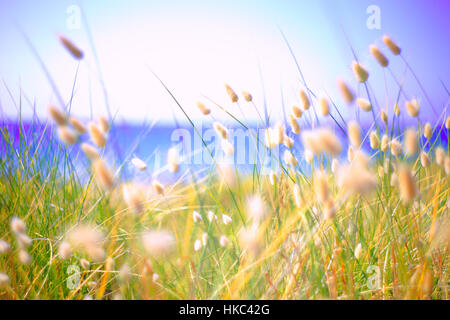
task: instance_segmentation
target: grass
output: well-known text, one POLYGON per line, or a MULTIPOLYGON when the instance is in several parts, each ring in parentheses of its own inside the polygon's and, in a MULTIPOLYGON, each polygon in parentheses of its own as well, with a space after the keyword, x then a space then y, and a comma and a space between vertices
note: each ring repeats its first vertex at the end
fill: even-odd
MULTIPOLYGON (((244 174, 236 167, 223 179, 217 170, 218 158, 205 177, 197 178, 191 166, 181 166, 192 179, 183 179, 166 186, 163 195, 154 192, 150 184, 137 186, 141 195, 138 200, 142 208, 136 213, 124 197, 121 186, 126 181, 120 173, 127 161, 113 165, 117 170, 114 187, 105 189, 99 183, 88 159, 78 150, 57 141, 56 130, 47 121, 42 130, 26 129, 20 121, 17 126, 1 128, 0 197, 0 238, 11 245, 11 249, 0 255, 0 272, 8 275, 9 281, 0 286, 0 299, 291 299, 449 299, 449 187, 448 170, 434 161, 434 153, 444 135, 449 138, 449 129, 442 125, 442 116, 434 129, 434 140, 419 139, 418 153, 413 157, 393 156, 390 151, 371 150, 370 163, 365 169, 377 183, 372 193, 349 192, 340 186, 338 175, 331 171, 331 155, 321 153, 310 166, 300 159, 298 166, 289 166, 275 156, 269 148, 264 149, 279 167, 275 181, 261 172, 261 166, 255 166, 250 174, 244 174), (105 257, 96 262, 83 250, 73 250, 73 254, 63 259, 58 248, 75 226, 86 224, 103 233, 105 240, 98 244, 105 250, 105 257), (146 249, 141 237, 150 229, 167 230, 176 240, 172 251, 157 256, 146 249), (418 191, 410 202, 402 198, 402 181, 391 183, 392 173, 398 174, 403 164, 413 171, 413 179, 418 191), (33 240, 30 247, 25 249, 9 226, 13 216, 21 218, 26 224, 26 232, 33 240), (325 173, 328 201, 317 200, 317 181, 313 174, 321 169, 325 173), (255 208, 248 207, 249 195, 256 195, 268 214, 255 223, 255 208), (418 157, 422 151, 427 151, 431 159, 430 166, 423 167, 418 157), (31 264, 24 264, 17 253, 26 249, 33 259, 31 264), (194 242, 203 238, 205 233, 208 240, 198 251, 194 251, 194 242), (293 191, 296 183, 301 191, 301 203, 296 203, 293 191), (233 218, 230 224, 223 224, 223 213, 233 218), (202 219, 194 223, 193 210, 200 213, 202 219), (91 261, 86 269, 81 268, 82 258, 91 261), (217 216, 217 220, 207 218, 210 210, 217 216), (220 243, 224 235, 230 241, 224 246, 220 243), (331 204, 334 214, 325 215, 331 204), (250 233, 252 224, 256 229, 255 234, 250 233)), ((401 123, 394 117, 391 127, 380 125, 374 113, 373 127, 390 138, 396 138, 404 144, 401 123)), ((345 132, 346 124, 336 103, 328 97, 336 127, 345 132)), ((228 108, 208 99, 213 106, 223 110, 239 125, 246 129, 247 125, 228 108)), ((309 100, 313 98, 311 108, 305 112, 302 119, 309 124, 315 114, 315 94, 308 89, 309 100)), ((263 146, 264 131, 260 129, 256 134, 250 133, 251 138, 263 146)), ((195 130, 195 123, 161 80, 195 130)), ((260 128, 267 128, 269 120, 265 109, 266 119, 261 118, 260 128)), ((303 150, 304 146, 296 138, 294 150, 303 150)), ((418 119, 417 135, 422 135, 422 125, 418 119)), ((368 132, 362 145, 368 145, 368 132)), ((41 125, 36 117, 32 125, 41 125)))

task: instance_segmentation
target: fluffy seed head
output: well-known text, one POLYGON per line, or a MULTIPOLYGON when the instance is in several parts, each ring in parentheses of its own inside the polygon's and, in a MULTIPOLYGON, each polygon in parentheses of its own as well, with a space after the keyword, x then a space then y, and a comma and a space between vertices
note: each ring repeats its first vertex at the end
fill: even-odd
POLYGON ((179 168, 179 160, 178 151, 175 147, 168 149, 168 156, 167 154, 168 159, 169 171, 171 171, 173 173, 177 172, 179 168))
POLYGON ((342 149, 341 145, 339 141, 329 128, 325 128, 318 129, 305 131, 304 131, 302 135, 302 141, 306 149, 310 150, 314 154, 319 154, 323 152, 328 153, 332 155, 336 155, 340 153, 342 149))
POLYGON ((220 246, 224 247, 227 246, 228 242, 229 244, 229 240, 225 235, 221 235, 219 239, 219 242, 220 246))
POLYGON ((388 65, 388 60, 380 50, 373 44, 371 45, 370 46, 370 51, 372 55, 378 62, 382 67, 387 67, 388 65))
POLYGON ((249 92, 245 91, 243 91, 242 94, 244 98, 247 102, 251 102, 252 100, 252 96, 249 92))
POLYGON ((362 248, 361 243, 358 243, 356 247, 355 246, 354 255, 356 259, 359 259, 361 254, 362 248))
POLYGON ((227 139, 228 137, 228 132, 227 128, 220 123, 218 122, 214 122, 213 125, 214 129, 219 136, 223 139, 227 139))
POLYGON ((105 252, 103 248, 103 244, 105 239, 103 233, 97 230, 93 227, 88 225, 79 225, 70 231, 66 236, 66 242, 69 243, 73 251, 79 251, 83 252, 89 256, 93 260, 97 262, 101 261, 105 256, 105 252))
POLYGON ((59 125, 65 125, 67 120, 65 114, 53 105, 49 105, 48 108, 48 110, 49 114, 54 121, 59 125))
POLYGON ((292 131, 295 134, 299 134, 300 132, 300 127, 297 121, 293 115, 290 115, 290 119, 289 119, 292 131))
POLYGON ((401 53, 401 49, 399 47, 389 36, 385 35, 383 37, 383 41, 385 44, 390 50, 394 55, 398 55, 401 53))
POLYGON ((119 272, 119 280, 123 283, 125 283, 129 281, 131 277, 131 269, 127 263, 125 263, 120 267, 119 272))
POLYGON ((111 172, 104 161, 100 158, 99 158, 92 163, 92 168, 95 175, 99 184, 105 189, 111 189, 114 183, 114 179, 113 176, 111 172))
POLYGON ((301 118, 302 114, 302 112, 301 108, 298 108, 300 107, 294 105, 293 107, 292 105, 292 115, 297 118, 301 118))
POLYGON ((310 164, 312 163, 314 159, 314 155, 313 152, 308 149, 305 149, 304 154, 305 161, 310 164))
POLYGON ((380 116, 381 120, 385 123, 386 126, 388 122, 388 117, 386 112, 384 111, 386 110, 381 110, 381 112, 380 116))
POLYGON ((354 61, 353 60, 352 67, 355 77, 359 82, 363 83, 367 80, 369 75, 366 69, 359 64, 358 62, 354 61))
POLYGON ((11 248, 8 242, 5 241, 0 239, 0 255, 3 254, 7 253, 10 249, 11 248))
POLYGON ((344 100, 349 104, 353 102, 354 99, 354 95, 352 91, 348 86, 343 80, 338 80, 337 84, 340 91, 344 100))
POLYGON ((209 115, 211 111, 210 108, 206 107, 202 102, 199 101, 195 104, 197 104, 197 106, 204 116, 205 115, 209 115))
POLYGON ((100 128, 103 133, 107 133, 109 131, 110 127, 108 121, 104 116, 100 116, 98 119, 99 128, 100 128))
POLYGON ((396 116, 399 116, 400 114, 400 109, 397 103, 394 105, 394 112, 396 116))
POLYGON ((30 265, 33 260, 31 256, 26 250, 22 249, 20 249, 18 253, 18 259, 21 264, 26 265, 30 265))
POLYGON ((310 102, 306 93, 302 88, 300 91, 300 97, 302 104, 303 110, 308 110, 310 106, 310 102))
POLYGON ((20 234, 16 234, 16 239, 19 247, 22 248, 27 248, 31 245, 32 241, 32 239, 27 235, 23 233, 18 233, 20 234))
POLYGON ((421 161, 421 165, 424 167, 428 167, 430 163, 430 159, 427 153, 423 151, 421 154, 420 161, 421 161))
POLYGON ((65 241, 61 243, 58 250, 58 253, 61 259, 65 260, 70 258, 72 255, 72 250, 71 245, 67 242, 65 241))
POLYGON ((372 110, 372 106, 368 100, 366 99, 361 98, 357 98, 356 101, 356 102, 361 109, 368 112, 372 110))
POLYGON ((385 134, 384 134, 381 140, 381 151, 383 152, 387 152, 389 144, 388 136, 385 134))
POLYGON ((294 144, 294 140, 287 135, 285 135, 284 138, 283 143, 286 147, 290 149, 292 148, 294 144))
POLYGON ((331 166, 331 171, 334 173, 336 173, 339 166, 339 162, 338 159, 334 158, 332 161, 331 166))
POLYGON ((267 214, 268 211, 266 205, 264 201, 261 197, 261 196, 256 194, 247 198, 246 202, 247 212, 248 216, 255 222, 259 222, 263 220, 267 214))
POLYGON ((215 215, 213 211, 208 211, 207 217, 208 215, 208 221, 211 222, 214 220, 215 221, 217 220, 217 216, 215 215))
POLYGON ((253 224, 251 227, 247 228, 242 228, 239 232, 239 243, 242 248, 249 254, 253 257, 257 255, 261 250, 261 239, 257 224, 253 224))
POLYGON ((134 157, 131 161, 134 167, 142 171, 146 170, 147 166, 145 162, 139 158, 138 157, 134 157))
POLYGON ((450 116, 448 117, 447 118, 445 124, 446 129, 450 129, 450 116))
POLYGON ((426 139, 431 139, 432 135, 432 128, 430 123, 428 122, 427 122, 424 127, 424 132, 423 134, 426 139))
POLYGON ((202 245, 202 244, 201 240, 197 239, 196 241, 195 239, 194 246, 194 251, 199 251, 201 249, 202 245))
POLYGON ((164 231, 160 231, 152 230, 144 233, 142 240, 143 240, 143 245, 146 250, 150 255, 157 256, 161 256, 166 254, 170 252, 175 243, 175 240, 171 233, 164 231))
POLYGON ((87 143, 82 143, 81 146, 82 151, 83 151, 87 158, 93 161, 99 158, 99 154, 96 148, 87 143))
POLYGON ((91 139, 94 144, 101 148, 105 146, 106 144, 106 137, 97 125, 96 123, 92 122, 91 121, 88 125, 88 129, 90 136, 91 139))
POLYGON ((225 214, 222 215, 222 220, 224 225, 228 225, 231 224, 232 220, 233 219, 229 216, 225 214))
POLYGON ((82 134, 86 133, 87 130, 83 123, 77 119, 73 117, 72 116, 69 120, 76 132, 81 135, 82 134))
POLYGON ((445 152, 442 147, 437 147, 435 150, 435 155, 436 163, 441 166, 444 164, 445 154, 445 152))
POLYGON ((419 105, 416 99, 413 99, 413 100, 405 102, 405 106, 408 113, 411 117, 417 117, 419 113, 419 109, 420 109, 419 105))
POLYGON ((325 219, 332 220, 336 215, 336 209, 333 200, 329 199, 324 203, 323 210, 323 215, 325 219))
POLYGON ((230 98, 233 103, 237 102, 238 101, 238 97, 237 95, 231 87, 227 84, 225 84, 226 91, 230 98))
POLYGON ((370 139, 370 145, 372 149, 378 149, 380 146, 380 141, 376 132, 375 131, 371 131, 369 139, 370 139))
POLYGON ((416 184, 415 180, 411 173, 410 169, 406 167, 402 167, 399 169, 398 178, 400 195, 403 201, 408 202, 412 202, 416 196, 417 195, 417 191, 416 184))
POLYGON ((448 156, 446 156, 444 162, 444 169, 447 176, 450 175, 450 157, 448 156))
POLYGON ((0 288, 4 288, 8 286, 10 282, 10 280, 7 274, 3 273, 0 273, 0 288))
POLYGON ((83 52, 74 44, 69 39, 62 35, 59 35, 59 39, 60 41, 63 45, 70 53, 75 59, 79 60, 83 58, 83 52))
POLYGON ((194 223, 196 223, 200 221, 202 221, 202 217, 199 212, 198 212, 194 210, 193 213, 193 219, 194 223))
POLYGON ((62 142, 66 144, 71 145, 75 144, 77 142, 78 138, 75 132, 67 126, 63 125, 58 127, 57 132, 59 138, 62 142))
POLYGON ((155 180, 152 183, 153 188, 157 194, 162 195, 164 194, 164 187, 159 181, 155 180))
POLYGON ((18 234, 25 234, 26 232, 26 228, 25 224, 21 219, 17 217, 13 217, 11 220, 10 226, 13 233, 18 234))
POLYGON ((81 260, 80 258, 80 264, 83 269, 86 270, 89 268, 90 264, 91 263, 87 260, 82 258, 81 260))
POLYGON ((358 148, 361 144, 361 131, 359 125, 354 121, 350 121, 348 124, 347 131, 348 129, 349 138, 350 142, 353 146, 358 148))
POLYGON ((144 193, 141 188, 136 185, 132 184, 126 184, 122 186, 122 192, 123 198, 128 207, 135 213, 141 213, 144 209, 145 196, 144 193))
POLYGON ((347 154, 347 158, 349 162, 352 162, 354 158, 354 153, 355 155, 354 149, 352 145, 351 144, 348 148, 347 154))
POLYGON ((366 169, 366 168, 355 163, 355 164, 343 166, 338 172, 338 186, 350 194, 358 194, 365 195, 369 194, 375 190, 377 186, 377 180, 375 176, 366 169))
POLYGON ((411 128, 409 128, 405 133, 405 153, 410 156, 415 155, 418 151, 419 145, 417 133, 415 129, 411 128))
POLYGON ((399 141, 395 138, 393 138, 390 143, 390 149, 392 154, 397 157, 399 155, 402 153, 402 146, 399 141))
POLYGON ((327 115, 329 114, 329 105, 327 99, 325 97, 321 97, 319 100, 319 102, 321 110, 322 115, 326 116, 327 115))

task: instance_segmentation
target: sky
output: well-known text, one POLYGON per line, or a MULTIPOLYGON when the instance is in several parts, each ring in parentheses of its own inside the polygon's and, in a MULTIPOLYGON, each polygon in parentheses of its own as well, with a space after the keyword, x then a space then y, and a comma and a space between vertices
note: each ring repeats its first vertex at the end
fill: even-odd
MULTIPOLYGON (((194 104, 200 99, 212 108, 214 119, 227 119, 227 115, 209 102, 208 98, 238 114, 238 108, 230 103, 224 88, 226 82, 239 93, 244 90, 251 92, 256 105, 262 110, 264 93, 271 117, 281 117, 283 102, 287 108, 299 104, 298 90, 303 87, 298 71, 280 32, 286 35, 309 87, 319 95, 330 95, 342 109, 344 116, 354 117, 354 107, 345 106, 336 88, 336 78, 344 78, 359 96, 366 97, 363 87, 357 84, 351 71, 352 53, 350 45, 354 48, 358 59, 370 72, 369 84, 378 108, 392 107, 399 91, 391 72, 381 68, 369 54, 369 44, 376 43, 389 59, 391 71, 398 81, 404 78, 404 87, 409 97, 416 97, 421 105, 421 120, 437 120, 419 86, 401 58, 390 53, 381 40, 382 34, 388 34, 401 46, 403 55, 421 81, 436 110, 440 113, 448 102, 449 95, 444 87, 450 88, 450 1, 349 0, 295 1, 240 0, 212 1, 98 0, 92 1, 58 0, 18 0, 14 1, 0 0, 0 117, 15 119, 20 108, 23 118, 31 117, 34 109, 39 117, 46 117, 46 105, 59 103, 36 57, 26 42, 20 30, 29 38, 52 77, 67 105, 73 92, 71 113, 84 119, 107 114, 101 81, 103 77, 111 111, 116 120, 133 122, 156 121, 172 124, 174 115, 180 123, 187 120, 152 73, 150 68, 162 79, 194 120, 202 116, 194 104), (80 63, 72 58, 58 40, 58 34, 65 35, 84 51, 85 57, 80 63), (373 15, 373 5, 379 10, 379 28, 369 28, 367 22, 373 15), (95 52, 89 40, 89 31, 92 36, 95 52), (86 19, 79 15, 81 8, 86 19)), ((247 119, 256 119, 257 113, 242 100, 241 107, 247 119)), ((403 97, 400 104, 403 109, 403 97)))

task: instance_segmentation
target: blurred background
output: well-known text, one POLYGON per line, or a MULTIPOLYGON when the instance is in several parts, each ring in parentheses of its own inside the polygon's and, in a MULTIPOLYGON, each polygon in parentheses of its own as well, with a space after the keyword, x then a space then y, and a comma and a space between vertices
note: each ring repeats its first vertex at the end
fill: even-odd
MULTIPOLYGON (((358 87, 351 70, 352 55, 350 43, 361 62, 370 72, 369 85, 375 94, 378 107, 392 106, 398 94, 398 87, 390 72, 382 69, 370 55, 368 48, 371 43, 376 43, 389 59, 392 72, 399 81, 405 79, 404 89, 410 97, 416 97, 421 104, 421 120, 432 120, 437 118, 415 80, 400 57, 392 55, 381 41, 382 34, 388 34, 401 46, 403 55, 420 79, 438 113, 442 111, 449 97, 445 87, 450 88, 450 1, 407 1, 360 0, 320 1, 197 1, 107 0, 89 1, 61 0, 21 1, 0 1, 0 106, 3 119, 18 118, 19 91, 23 94, 22 118, 32 117, 34 107, 38 116, 46 116, 46 105, 58 102, 37 60, 20 30, 29 38, 58 87, 67 105, 73 90, 72 113, 82 118, 96 117, 107 113, 100 77, 102 75, 108 95, 111 112, 117 120, 138 123, 149 120, 173 126, 174 115, 182 123, 187 121, 167 93, 151 73, 149 67, 162 79, 194 119, 202 118, 194 103, 208 97, 220 104, 231 108, 223 83, 229 83, 239 94, 243 89, 252 92, 256 105, 262 108, 264 90, 269 111, 274 118, 281 116, 282 101, 287 108, 299 102, 298 92, 302 84, 295 63, 281 34, 281 29, 291 45, 308 85, 316 94, 328 94, 342 106, 342 112, 349 117, 354 117, 354 109, 344 106, 335 86, 338 76, 348 80, 356 92, 365 97, 365 91, 358 87), (86 57, 78 64, 58 42, 58 34, 64 34, 84 51, 86 57)), ((248 120, 256 119, 255 109, 243 106, 248 120)), ((227 115, 211 105, 216 119, 228 119, 227 115)), ((399 102, 403 109, 404 98, 399 102)))

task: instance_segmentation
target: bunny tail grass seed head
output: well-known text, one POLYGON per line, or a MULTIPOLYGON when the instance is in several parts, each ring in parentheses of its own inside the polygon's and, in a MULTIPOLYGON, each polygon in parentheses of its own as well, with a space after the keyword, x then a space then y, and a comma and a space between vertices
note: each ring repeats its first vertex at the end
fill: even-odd
POLYGON ((389 63, 388 60, 380 50, 373 44, 369 47, 372 55, 382 67, 387 67, 389 63))
POLYGON ((317 155, 323 152, 328 153, 334 156, 338 155, 342 149, 341 143, 339 141, 330 129, 326 128, 319 128, 321 129, 308 130, 303 132, 301 138, 304 146, 314 154, 317 155))
POLYGON ((293 115, 290 115, 289 121, 291 126, 291 129, 294 134, 299 134, 300 132, 300 127, 297 121, 293 115))
POLYGON ((93 161, 99 158, 99 153, 97 149, 89 144, 84 142, 84 143, 81 144, 81 148, 84 153, 89 160, 93 161))
POLYGON ((217 221, 217 217, 214 213, 214 212, 210 210, 210 212, 209 210, 207 214, 208 218, 209 223, 210 222, 217 221))
POLYGON ((445 124, 446 129, 450 129, 450 116, 448 117, 447 118, 445 124))
POLYGON ((9 285, 10 281, 10 280, 7 274, 0 272, 0 289, 3 288, 7 287, 9 285))
POLYGON ((417 117, 419 113, 419 109, 420 109, 419 105, 416 99, 413 99, 413 100, 405 102, 405 107, 408 113, 411 117, 417 117))
POLYGON ((383 37, 383 41, 385 44, 390 50, 394 55, 398 55, 401 53, 401 49, 400 48, 389 36, 385 35, 383 37))
POLYGON ((210 108, 206 107, 202 102, 199 101, 196 103, 198 108, 202 113, 204 115, 209 115, 211 112, 210 108))
POLYGON ((292 105, 292 115, 296 118, 301 118, 303 112, 302 111, 300 107, 294 105, 293 107, 292 105))
POLYGON ((201 249, 202 245, 202 244, 201 240, 197 239, 196 241, 195 239, 194 246, 194 251, 199 251, 201 249))
POLYGON ((200 221, 202 221, 202 217, 198 211, 194 210, 193 213, 193 219, 194 223, 196 223, 200 221))
POLYGON ((354 147, 358 148, 361 144, 361 133, 360 126, 354 121, 350 121, 348 124, 347 129, 349 137, 350 142, 354 147))
POLYGON ((400 142, 395 138, 393 138, 390 142, 390 148, 392 155, 396 156, 395 157, 399 156, 402 152, 402 146, 400 142))
POLYGON ((399 170, 398 176, 398 180, 400 195, 403 201, 409 203, 411 203, 417 195, 417 190, 415 178, 412 175, 411 171, 408 167, 404 166, 402 166, 399 170))
POLYGON ((232 218, 229 216, 225 214, 222 214, 222 221, 224 225, 228 225, 232 223, 232 218))
POLYGON ((238 97, 234 90, 227 84, 225 84, 226 91, 232 102, 234 103, 238 101, 238 97))
POLYGON ((421 161, 421 165, 424 167, 428 167, 430 163, 430 159, 428 155, 424 150, 421 154, 420 161, 421 161))
POLYGON ((90 262, 88 260, 84 259, 80 259, 80 266, 83 268, 81 269, 88 270, 90 266, 90 262))
POLYGON ((167 255, 171 251, 175 244, 175 239, 171 233, 166 231, 161 231, 151 230, 143 234, 142 240, 144 247, 148 254, 152 256, 160 256, 167 255))
POLYGON ((65 260, 70 258, 72 255, 72 250, 71 245, 67 242, 65 241, 61 243, 58 249, 58 253, 61 259, 65 260))
POLYGON ((105 258, 105 251, 103 247, 105 239, 104 234, 95 227, 90 225, 83 224, 77 226, 68 232, 66 236, 66 240, 70 245, 73 251, 81 252, 87 254, 94 262, 99 262, 105 258))
POLYGON ((380 148, 382 152, 387 152, 389 144, 389 140, 387 135, 385 134, 384 134, 381 140, 381 144, 380 148))
POLYGON ((179 161, 178 150, 174 147, 170 148, 168 151, 167 159, 168 158, 169 171, 173 173, 177 172, 179 168, 179 161))
POLYGON ((331 171, 332 173, 336 173, 339 166, 339 160, 337 158, 333 158, 332 162, 331 163, 331 171))
POLYGON ((139 170, 143 171, 146 170, 147 166, 147 165, 144 161, 137 157, 134 157, 131 161, 132 165, 139 170))
POLYGON ((397 103, 394 105, 394 112, 397 117, 400 115, 400 109, 397 103))
POLYGON ((106 138, 102 131, 97 125, 96 123, 92 122, 91 121, 88 125, 88 129, 90 136, 91 139, 94 144, 101 148, 105 147, 106 143, 106 138))
POLYGON ((228 245, 229 241, 229 240, 225 235, 221 235, 219 239, 219 243, 221 247, 224 247, 228 245))
POLYGON ((377 132, 373 131, 372 131, 369 138, 370 140, 370 145, 372 149, 378 149, 380 146, 380 140, 379 140, 377 132))
POLYGON ((412 128, 410 128, 406 130, 405 135, 405 151, 406 155, 411 156, 417 154, 419 148, 419 144, 418 137, 416 130, 412 128))
POLYGON ((105 189, 111 189, 114 183, 114 179, 112 174, 103 159, 99 158, 93 162, 92 167, 94 173, 100 185, 105 189))
POLYGON ((283 143, 287 148, 291 149, 294 145, 294 140, 287 135, 285 135, 283 141, 283 143))
POLYGON ((1 240, 0 238, 0 255, 7 253, 11 248, 10 244, 4 240, 1 240))
POLYGON ((48 108, 48 112, 54 122, 61 126, 65 125, 67 121, 67 118, 65 114, 53 105, 49 105, 48 108))
POLYGON ((139 186, 132 184, 126 184, 122 186, 122 192, 123 198, 128 207, 135 213, 137 214, 142 213, 144 209, 145 195, 143 191, 139 186))
POLYGON ((388 117, 386 112, 385 110, 381 110, 380 117, 384 124, 387 125, 388 121, 388 117))
POLYGON ((217 121, 213 123, 213 125, 214 129, 219 136, 223 139, 227 139, 228 137, 228 132, 227 128, 217 121))
POLYGON ((300 97, 302 104, 303 110, 308 110, 310 106, 310 102, 308 98, 307 94, 302 88, 300 91, 300 97))
POLYGON ((77 134, 70 128, 68 126, 62 125, 64 126, 59 126, 57 129, 57 133, 60 140, 64 143, 68 145, 73 145, 77 142, 78 138, 77 134))
POLYGON ((356 102, 360 108, 367 112, 368 112, 372 110, 372 106, 368 100, 366 99, 360 98, 358 98, 357 97, 356 102))
POLYGON ((424 127, 424 132, 423 134, 426 139, 430 140, 432 136, 432 131, 433 131, 430 123, 428 122, 427 122, 424 127))
POLYGON ((110 126, 107 119, 103 116, 100 116, 98 119, 98 124, 101 131, 105 134, 109 131, 110 127, 110 126))
POLYGON ((74 44, 69 39, 62 35, 59 35, 59 39, 60 41, 63 45, 70 53, 75 59, 79 60, 83 58, 83 52, 74 44))
POLYGON ((325 97, 321 97, 319 100, 319 102, 321 110, 322 115, 325 116, 329 114, 329 105, 327 99, 325 97))
POLYGON ((352 64, 352 69, 354 73, 355 77, 359 82, 363 83, 367 80, 369 75, 367 71, 364 67, 361 66, 361 64, 355 61, 353 61, 352 64))
POLYGON ((298 184, 295 184, 293 189, 293 193, 295 204, 298 209, 301 209, 303 206, 304 202, 302 197, 300 188, 298 184))
POLYGON ((348 86, 343 80, 339 80, 337 81, 338 87, 344 100, 349 104, 351 104, 354 100, 354 95, 352 91, 348 86))
POLYGON ((251 102, 252 100, 252 96, 249 92, 245 91, 243 91, 242 94, 244 98, 247 102, 251 102))
POLYGON ((365 168, 362 166, 353 164, 351 165, 347 165, 340 168, 337 175, 338 179, 337 180, 338 185, 342 190, 351 194, 356 194, 367 195, 371 193, 376 190, 377 184, 377 180, 375 176, 365 168))
POLYGON ((258 223, 262 221, 266 216, 268 212, 267 206, 261 196, 257 194, 250 196, 246 199, 246 211, 248 215, 253 221, 253 222, 258 223))
POLYGON ((76 132, 81 135, 87 132, 87 130, 83 123, 77 119, 73 117, 72 116, 69 120, 76 132))
POLYGON ((164 195, 164 187, 159 181, 155 180, 152 183, 153 188, 158 195, 164 195))
POLYGON ((321 171, 317 171, 314 176, 314 186, 316 197, 318 202, 324 204, 326 200, 328 200, 330 196, 328 187, 327 178, 325 174, 321 171))
POLYGON ((27 251, 23 249, 19 249, 18 255, 18 259, 20 263, 24 265, 28 265, 32 263, 33 260, 31 256, 27 251))
POLYGON ((240 230, 238 235, 239 239, 239 243, 242 249, 243 249, 252 257, 256 257, 260 253, 261 249, 261 243, 262 241, 260 232, 257 224, 254 224, 250 227, 244 227, 240 230))
POLYGON ((442 166, 444 164, 445 156, 445 152, 442 147, 437 147, 435 150, 435 157, 436 163, 437 165, 442 166))
POLYGON ((11 230, 14 234, 25 234, 26 232, 26 227, 25 223, 21 219, 17 217, 13 217, 10 224, 11 230))
POLYGON ((447 176, 450 175, 450 157, 448 156, 446 156, 444 162, 444 169, 447 176))

